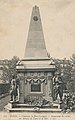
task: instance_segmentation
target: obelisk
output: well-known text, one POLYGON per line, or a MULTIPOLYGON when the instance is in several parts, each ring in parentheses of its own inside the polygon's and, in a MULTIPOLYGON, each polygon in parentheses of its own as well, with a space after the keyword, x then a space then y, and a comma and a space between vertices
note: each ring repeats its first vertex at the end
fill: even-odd
POLYGON ((46 48, 45 43, 43 32, 41 20, 39 9, 39 7, 35 6, 34 6, 32 10, 31 20, 30 23, 28 35, 26 47, 25 52, 25 58, 27 58, 31 59, 29 58, 33 59, 31 58, 36 59, 45 59, 43 58, 47 59, 46 58, 48 59, 47 52, 46 48))

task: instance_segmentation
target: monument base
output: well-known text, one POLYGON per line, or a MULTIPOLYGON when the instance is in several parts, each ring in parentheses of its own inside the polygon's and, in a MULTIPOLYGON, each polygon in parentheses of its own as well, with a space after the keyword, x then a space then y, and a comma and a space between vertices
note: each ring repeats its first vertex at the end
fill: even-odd
POLYGON ((5 106, 5 110, 9 112, 37 112, 35 111, 40 112, 61 112, 62 110, 60 108, 60 104, 56 103, 53 103, 52 106, 47 106, 49 105, 44 106, 46 105, 40 106, 35 106, 27 104, 21 104, 14 102, 16 103, 10 102, 5 106))

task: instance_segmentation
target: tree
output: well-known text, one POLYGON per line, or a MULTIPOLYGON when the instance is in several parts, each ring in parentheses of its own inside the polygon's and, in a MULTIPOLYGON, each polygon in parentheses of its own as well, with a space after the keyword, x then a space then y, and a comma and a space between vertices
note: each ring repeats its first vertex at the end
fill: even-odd
POLYGON ((3 73, 2 78, 6 83, 7 81, 10 82, 11 80, 13 75, 16 76, 16 65, 19 60, 20 59, 16 56, 12 56, 14 57, 10 60, 3 60, 3 65, 2 63, 3 67, 3 73))
POLYGON ((9 75, 8 73, 9 77, 10 82, 11 81, 13 74, 15 77, 17 73, 16 72, 16 65, 19 60, 20 59, 16 56, 12 56, 14 57, 10 60, 9 61, 9 65, 8 63, 9 69, 9 75))

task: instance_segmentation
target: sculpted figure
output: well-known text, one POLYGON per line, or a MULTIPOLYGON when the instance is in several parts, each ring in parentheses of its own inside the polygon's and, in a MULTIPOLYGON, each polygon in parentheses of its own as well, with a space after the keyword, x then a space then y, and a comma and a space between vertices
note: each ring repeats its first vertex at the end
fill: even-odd
POLYGON ((11 88, 10 92, 11 96, 11 101, 16 101, 17 89, 16 80, 14 76, 13 77, 13 78, 11 82, 11 88))
POLYGON ((54 94, 54 100, 57 100, 58 94, 60 98, 60 101, 62 101, 63 93, 63 84, 62 79, 60 75, 56 75, 54 78, 54 82, 53 80, 54 84, 54 88, 53 86, 54 94))

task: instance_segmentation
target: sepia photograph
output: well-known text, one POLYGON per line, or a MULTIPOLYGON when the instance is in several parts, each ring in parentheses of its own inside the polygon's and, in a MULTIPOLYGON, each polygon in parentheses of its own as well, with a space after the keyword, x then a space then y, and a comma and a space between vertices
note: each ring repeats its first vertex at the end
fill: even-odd
POLYGON ((70 120, 75 118, 74 116, 75 112, 75 12, 75 1, 73 0, 30 0, 0 0, 0 111, 1 119, 4 120, 14 119, 21 120, 53 120, 66 119, 70 120))

